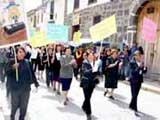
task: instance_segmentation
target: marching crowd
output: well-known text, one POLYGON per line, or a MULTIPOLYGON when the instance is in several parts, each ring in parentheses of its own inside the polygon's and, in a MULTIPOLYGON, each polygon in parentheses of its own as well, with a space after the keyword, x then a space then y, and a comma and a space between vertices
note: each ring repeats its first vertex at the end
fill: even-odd
POLYGON ((139 116, 137 105, 137 100, 138 96, 143 80, 143 74, 147 73, 147 68, 144 63, 144 52, 142 47, 139 47, 135 44, 130 48, 126 45, 123 46, 123 51, 116 48, 104 48, 101 53, 93 48, 88 48, 78 47, 73 50, 69 47, 65 47, 59 44, 48 45, 47 47, 32 48, 29 44, 22 46, 15 46, 15 50, 11 47, 7 49, 0 49, 0 79, 2 83, 6 81, 7 97, 11 96, 11 120, 15 120, 15 115, 18 108, 20 109, 20 113, 19 120, 24 120, 26 113, 30 95, 31 85, 33 83, 37 89, 40 81, 46 81, 46 88, 53 88, 53 91, 60 95, 62 94, 64 99, 63 103, 66 107, 69 101, 68 94, 71 86, 73 75, 76 80, 80 80, 80 87, 82 88, 84 95, 84 101, 82 105, 82 109, 86 114, 88 120, 92 120, 91 99, 92 94, 97 84, 99 84, 101 77, 104 79, 104 96, 108 96, 112 100, 114 100, 114 91, 118 86, 118 80, 126 80, 130 82, 132 98, 128 107, 134 111, 136 116, 139 116), (46 76, 44 79, 44 71, 46 76), (13 54, 16 53, 16 55, 13 54))

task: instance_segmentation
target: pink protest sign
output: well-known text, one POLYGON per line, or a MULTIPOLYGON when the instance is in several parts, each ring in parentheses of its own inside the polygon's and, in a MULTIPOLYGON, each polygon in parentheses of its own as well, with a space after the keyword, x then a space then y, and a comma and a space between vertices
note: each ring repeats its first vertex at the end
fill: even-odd
POLYGON ((150 43, 155 43, 156 39, 157 27, 156 23, 149 19, 145 17, 143 21, 142 34, 142 38, 146 41, 150 43))

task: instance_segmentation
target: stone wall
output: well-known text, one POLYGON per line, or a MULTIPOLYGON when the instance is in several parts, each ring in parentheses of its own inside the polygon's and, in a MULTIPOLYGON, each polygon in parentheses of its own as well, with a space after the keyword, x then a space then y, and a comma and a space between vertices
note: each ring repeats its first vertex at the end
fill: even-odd
POLYGON ((72 16, 77 13, 80 14, 80 30, 82 34, 82 38, 88 38, 90 37, 89 30, 90 27, 93 26, 93 20, 94 16, 101 15, 101 20, 102 20, 114 14, 116 14, 117 23, 117 27, 118 33, 115 35, 111 36, 110 40, 112 40, 114 42, 118 42, 122 40, 123 39, 127 39, 127 29, 129 22, 129 14, 131 3, 132 0, 114 0, 113 2, 109 2, 104 4, 98 5, 97 6, 88 8, 65 16, 65 24, 71 26, 72 26, 72 16))

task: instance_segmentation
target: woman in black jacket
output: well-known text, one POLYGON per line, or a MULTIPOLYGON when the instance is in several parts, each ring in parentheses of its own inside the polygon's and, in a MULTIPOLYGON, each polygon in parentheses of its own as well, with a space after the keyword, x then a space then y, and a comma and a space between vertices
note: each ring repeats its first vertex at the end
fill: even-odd
POLYGON ((95 87, 96 83, 94 80, 94 76, 92 70, 93 72, 94 58, 94 54, 92 53, 87 53, 87 59, 85 60, 84 61, 82 65, 82 74, 81 83, 80 85, 83 89, 83 91, 85 99, 82 106, 83 111, 85 112, 87 116, 87 120, 91 120, 92 119, 91 116, 91 105, 90 101, 93 91, 95 87))
POLYGON ((130 80, 131 90, 132 98, 130 103, 129 108, 135 111, 135 115, 138 116, 139 116, 137 106, 137 100, 138 96, 141 86, 141 85, 143 81, 143 74, 147 72, 147 70, 142 61, 141 60, 141 55, 139 51, 135 51, 133 60, 130 63, 130 80))
POLYGON ((105 77, 105 86, 106 90, 104 94, 105 97, 109 92, 108 88, 109 89, 111 89, 111 91, 109 97, 110 99, 114 100, 113 93, 114 95, 114 91, 118 86, 118 73, 120 60, 119 62, 118 57, 118 51, 116 49, 112 49, 111 56, 109 57, 108 58, 106 62, 106 66, 105 77))
POLYGON ((20 115, 19 120, 24 120, 27 110, 30 95, 31 85, 33 82, 37 88, 39 85, 34 74, 34 70, 33 72, 32 67, 28 60, 25 59, 26 53, 24 49, 25 48, 20 47, 18 49, 17 47, 16 53, 17 61, 18 61, 16 64, 14 60, 8 62, 6 70, 7 75, 10 85, 9 85, 11 92, 11 120, 15 120, 15 115, 18 108, 20 109, 20 115), (17 80, 16 73, 16 68, 18 71, 18 78, 17 80))

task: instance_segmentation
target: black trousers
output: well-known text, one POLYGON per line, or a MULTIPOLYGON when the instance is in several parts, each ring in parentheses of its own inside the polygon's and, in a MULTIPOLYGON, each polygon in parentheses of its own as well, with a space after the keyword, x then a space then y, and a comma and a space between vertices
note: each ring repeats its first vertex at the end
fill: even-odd
POLYGON ((132 97, 129 107, 134 110, 137 111, 138 111, 137 106, 137 102, 138 96, 141 86, 142 83, 140 82, 136 84, 134 83, 135 84, 131 83, 131 91, 132 97))
POLYGON ((53 71, 46 69, 46 83, 47 87, 50 87, 50 83, 53 87, 53 71))
POLYGON ((24 91, 20 90, 14 91, 12 89, 11 94, 11 117, 10 115, 11 119, 11 120, 15 120, 15 115, 18 108, 20 109, 20 113, 19 120, 25 120, 25 118, 27 110, 29 99, 30 95, 30 91, 24 91))
POLYGON ((31 59, 32 69, 33 67, 34 72, 36 72, 37 66, 37 59, 31 59))
POLYGON ((90 103, 91 98, 94 88, 93 87, 89 87, 87 88, 83 88, 84 97, 85 99, 83 103, 82 107, 86 114, 87 115, 91 115, 92 111, 91 110, 91 101, 90 103))
POLYGON ((81 77, 81 69, 82 65, 78 65, 77 68, 74 68, 74 77, 76 77, 77 79, 79 72, 81 77))

